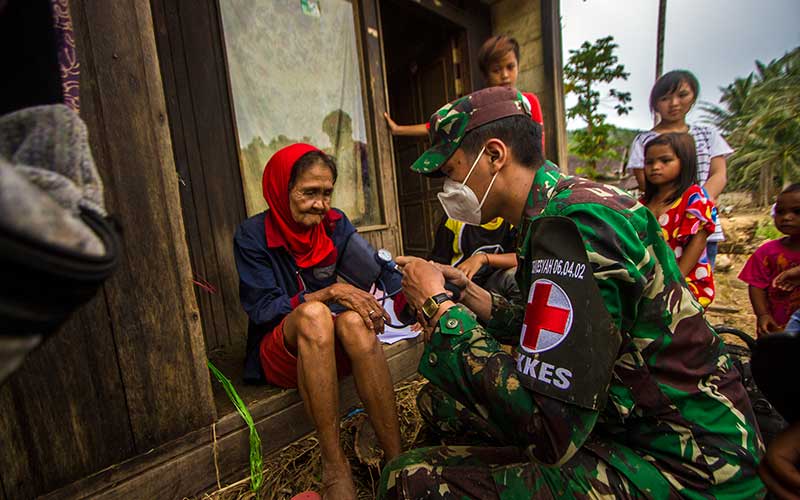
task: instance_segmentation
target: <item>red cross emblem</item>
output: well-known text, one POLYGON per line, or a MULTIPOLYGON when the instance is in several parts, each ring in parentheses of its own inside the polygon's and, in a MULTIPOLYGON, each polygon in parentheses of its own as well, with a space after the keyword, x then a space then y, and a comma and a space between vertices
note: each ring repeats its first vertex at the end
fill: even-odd
POLYGON ((536 353, 551 349, 563 341, 569 333, 573 317, 573 310, 570 299, 559 285, 547 279, 539 279, 533 283, 530 291, 528 303, 525 312, 524 322, 520 338, 520 345, 527 353, 536 353))

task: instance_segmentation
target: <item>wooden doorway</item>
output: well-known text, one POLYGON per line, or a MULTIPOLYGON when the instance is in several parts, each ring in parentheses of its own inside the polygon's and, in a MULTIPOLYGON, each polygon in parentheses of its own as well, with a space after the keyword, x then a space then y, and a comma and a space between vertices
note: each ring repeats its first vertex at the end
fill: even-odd
MULTIPOLYGON (((473 90, 477 63, 475 57, 480 43, 490 32, 488 11, 479 3, 463 8, 441 2, 431 5, 426 2, 413 2, 406 0, 384 0, 380 7, 390 112, 396 123, 411 124, 427 122, 431 114, 444 104, 473 90)), ((442 179, 428 178, 411 172, 408 167, 430 145, 427 138, 394 137, 393 143, 404 254, 426 257, 433 246, 434 231, 444 212, 435 194, 441 190, 442 179)))

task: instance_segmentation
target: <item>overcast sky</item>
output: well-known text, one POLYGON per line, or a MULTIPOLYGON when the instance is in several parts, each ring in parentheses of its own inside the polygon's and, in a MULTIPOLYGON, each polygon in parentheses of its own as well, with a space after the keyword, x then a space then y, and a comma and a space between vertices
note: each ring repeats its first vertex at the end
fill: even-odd
MULTIPOLYGON (((720 96, 719 87, 727 86, 737 77, 744 77, 755 69, 755 60, 767 62, 800 45, 800 0, 667 0, 664 60, 664 72, 674 69, 688 69, 698 77, 701 87, 700 100, 717 103, 720 96)), ((566 65, 570 49, 577 49, 584 42, 612 35, 619 46, 617 55, 630 74, 627 81, 618 81, 613 86, 632 93, 633 112, 619 118, 609 102, 601 108, 612 124, 628 128, 649 129, 653 124, 648 105, 649 92, 654 80, 658 0, 561 0, 563 59, 566 65)), ((568 122, 568 129, 584 127, 583 121, 574 119, 568 122)), ((695 110, 689 116, 689 121, 699 121, 703 114, 695 110)), ((574 105, 577 99, 571 95, 566 95, 567 108, 574 105)))

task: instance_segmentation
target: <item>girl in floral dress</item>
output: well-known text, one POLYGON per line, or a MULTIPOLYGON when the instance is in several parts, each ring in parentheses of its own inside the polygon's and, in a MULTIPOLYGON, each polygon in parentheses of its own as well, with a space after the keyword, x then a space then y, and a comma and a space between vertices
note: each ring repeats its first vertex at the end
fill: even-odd
POLYGON ((693 138, 688 133, 665 133, 655 137, 645 144, 645 190, 640 201, 652 211, 662 228, 664 238, 674 252, 681 271, 689 288, 702 306, 706 309, 713 300, 715 291, 711 267, 706 252, 706 239, 715 231, 716 210, 704 188, 697 184, 696 150, 693 138))

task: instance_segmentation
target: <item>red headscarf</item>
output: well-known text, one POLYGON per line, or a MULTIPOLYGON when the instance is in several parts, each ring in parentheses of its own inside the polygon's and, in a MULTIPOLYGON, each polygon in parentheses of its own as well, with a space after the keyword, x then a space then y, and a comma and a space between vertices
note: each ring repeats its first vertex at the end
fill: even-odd
POLYGON ((269 247, 285 246, 295 259, 298 266, 302 268, 310 268, 322 263, 326 265, 334 263, 337 255, 335 246, 325 230, 325 225, 322 223, 309 227, 297 223, 292 216, 289 203, 289 181, 293 165, 305 154, 312 151, 320 151, 316 147, 306 144, 298 143, 283 148, 275 153, 265 165, 262 181, 263 196, 269 206, 265 219, 265 231, 269 247))

